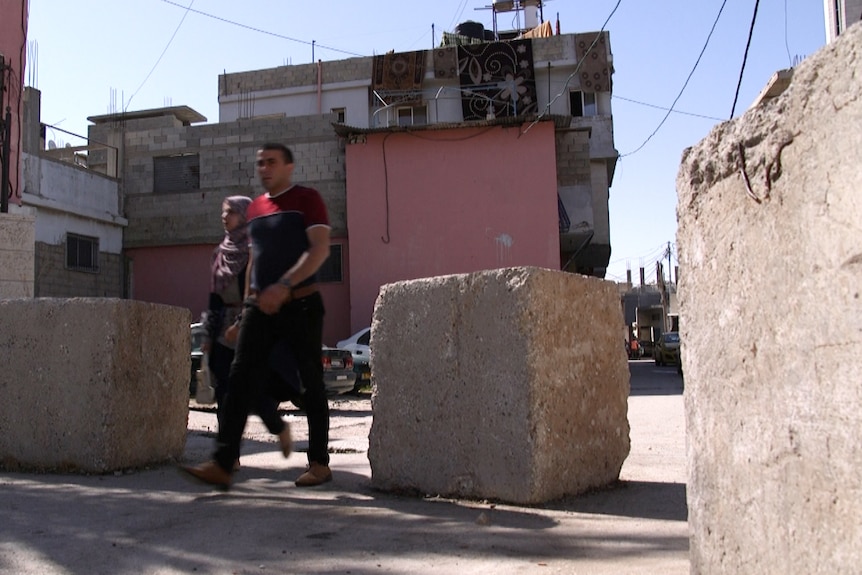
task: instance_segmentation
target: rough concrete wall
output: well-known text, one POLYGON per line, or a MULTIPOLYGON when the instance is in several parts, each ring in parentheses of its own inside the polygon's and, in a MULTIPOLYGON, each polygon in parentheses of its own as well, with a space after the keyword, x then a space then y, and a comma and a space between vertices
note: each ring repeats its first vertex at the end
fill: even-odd
MULTIPOLYGON (((274 68, 225 74, 219 76, 219 96, 281 89, 302 86, 316 86, 318 81, 318 63, 290 65, 274 68)), ((325 84, 370 79, 372 74, 373 57, 358 57, 324 62, 321 68, 322 75, 321 82, 325 84)))
POLYGON ((56 299, 0 299, 0 398, 0 467, 16 469, 102 472, 140 466, 182 456, 187 430, 190 333, 189 310, 134 301, 102 298, 56 299))
POLYGON ((859 151, 862 147, 862 26, 858 26, 798 66, 787 93, 735 121, 717 126, 702 143, 684 153, 677 181, 678 193, 681 322, 690 472, 688 491, 692 573, 856 573, 862 560, 862 451, 858 436, 862 423, 862 359, 862 205, 859 151), (750 196, 741 169, 743 157, 751 188, 750 196))
POLYGON ((508 268, 394 283, 384 286, 376 303, 372 327, 373 404, 374 420, 368 440, 373 485, 377 488, 532 503, 548 501, 614 482, 629 451, 627 405, 629 374, 620 335, 623 327, 619 298, 613 285, 594 278, 537 268, 508 268))
POLYGON ((35 248, 36 260, 36 278, 35 297, 113 297, 118 298, 123 297, 124 288, 123 281, 123 260, 121 255, 104 252, 99 252, 99 272, 84 272, 66 268, 66 246, 62 244, 58 245, 36 242, 35 248))
POLYGON ((35 281, 35 216, 30 215, 5 213, 0 215, 0 298, 10 298, 33 297, 35 281))
POLYGON ((293 150, 296 167, 293 177, 294 182, 318 189, 327 205, 334 235, 346 233, 346 198, 344 153, 343 144, 334 133, 331 125, 334 115, 275 119, 242 120, 235 122, 197 126, 170 126, 155 130, 133 130, 127 127, 125 157, 125 208, 129 223, 124 234, 124 248, 203 243, 217 243, 224 234, 220 218, 222 200, 227 196, 239 194, 253 196, 260 194, 255 165, 257 148, 269 141, 285 143, 293 150), (178 193, 154 193, 153 157, 196 152, 200 157, 200 188, 178 193))

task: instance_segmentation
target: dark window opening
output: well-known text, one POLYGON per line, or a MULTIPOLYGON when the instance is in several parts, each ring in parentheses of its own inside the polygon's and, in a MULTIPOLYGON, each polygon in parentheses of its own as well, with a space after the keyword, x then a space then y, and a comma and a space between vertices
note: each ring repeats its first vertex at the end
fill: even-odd
POLYGON ((91 272, 99 272, 99 263, 98 259, 99 251, 99 239, 67 233, 66 238, 66 267, 71 270, 91 272))
POLYGON ((427 124, 427 105, 417 105, 419 106, 401 107, 397 108, 396 113, 398 126, 402 126, 423 125, 427 124))
POLYGON ((596 95, 592 92, 585 92, 574 90, 570 92, 570 104, 571 116, 576 117, 593 116, 597 115, 596 95))

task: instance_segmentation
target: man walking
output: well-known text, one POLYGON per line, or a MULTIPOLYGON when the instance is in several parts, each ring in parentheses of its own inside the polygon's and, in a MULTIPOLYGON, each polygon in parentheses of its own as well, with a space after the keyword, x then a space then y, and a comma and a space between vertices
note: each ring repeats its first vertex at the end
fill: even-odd
MULTIPOLYGON (((292 152, 283 144, 267 143, 257 152, 257 172, 266 193, 253 200, 247 211, 251 263, 247 276, 248 298, 242 315, 234 360, 231 366, 228 393, 225 399, 224 424, 219 426, 217 444, 213 460, 194 467, 182 467, 184 471, 201 481, 225 489, 231 486, 234 462, 238 459, 243 431, 257 398, 266 391, 267 380, 271 375, 271 353, 277 341, 285 340, 292 350, 305 391, 304 398, 309 430, 308 469, 294 483, 302 487, 319 485, 332 479, 328 454, 329 408, 323 380, 321 355, 324 306, 316 284, 316 273, 329 255, 330 228, 325 204, 316 190, 291 183, 294 166, 292 152)), ((289 434, 288 445, 281 445, 285 455, 289 454, 289 434)))

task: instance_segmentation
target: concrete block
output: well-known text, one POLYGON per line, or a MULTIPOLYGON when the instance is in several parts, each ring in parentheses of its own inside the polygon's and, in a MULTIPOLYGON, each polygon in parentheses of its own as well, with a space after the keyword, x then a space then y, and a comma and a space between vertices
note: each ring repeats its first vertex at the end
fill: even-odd
POLYGON ((102 472, 146 465, 182 456, 187 430, 190 333, 190 313, 187 309, 128 300, 104 298, 41 299, 0 299, 0 397, 0 464, 7 469, 102 472))
POLYGON ((0 245, 5 249, 19 250, 27 248, 31 249, 35 240, 35 216, 26 214, 0 213, 0 245))
POLYGON ((369 457, 374 488, 534 504, 584 492, 615 481, 630 448, 627 414, 629 374, 622 338, 624 323, 616 287, 599 279, 538 268, 521 267, 398 282, 381 287, 372 322, 373 409, 374 417, 369 439, 369 457))
POLYGON ((34 283, 32 280, 26 281, 20 281, 0 279, 0 298, 8 299, 17 298, 28 298, 34 296, 34 283))
POLYGON ((858 573, 862 558, 862 500, 859 489, 862 464, 859 431, 862 426, 862 326, 862 199, 858 190, 862 172, 858 154, 862 146, 862 77, 858 72, 862 48, 862 26, 857 25, 796 67, 790 88, 779 97, 713 129, 706 139, 684 153, 677 179, 680 271, 679 297, 689 465, 688 497, 692 573, 858 573))
POLYGON ((35 271, 35 216, 27 214, 7 214, 0 214, 0 298, 25 297, 32 297, 34 293, 35 271))
POLYGON ((34 283, 35 277, 35 244, 32 243, 24 249, 16 250, 0 249, 0 280, 19 281, 34 283))

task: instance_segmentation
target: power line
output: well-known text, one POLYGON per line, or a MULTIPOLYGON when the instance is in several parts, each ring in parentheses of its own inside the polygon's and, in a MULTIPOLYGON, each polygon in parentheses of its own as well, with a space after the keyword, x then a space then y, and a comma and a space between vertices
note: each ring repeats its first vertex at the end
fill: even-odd
POLYGON ((641 260, 649 258, 655 258, 658 253, 666 251, 667 247, 667 243, 663 241, 662 243, 646 252, 633 256, 627 256, 619 258, 612 260, 609 264, 619 263, 620 262, 637 258, 641 259, 641 260))
POLYGON ((541 112, 522 133, 523 135, 527 132, 543 118, 549 111, 552 104, 564 94, 570 82, 579 72, 581 66, 586 57, 598 42, 607 25, 621 4, 621 0, 618 0, 616 4, 606 19, 592 43, 585 51, 581 59, 576 63, 575 70, 569 75, 564 84, 562 90, 551 99, 541 112))
POLYGON ((468 0, 464 0, 459 4, 459 8, 456 8, 456 14, 453 18, 448 29, 453 30, 456 23, 460 18, 463 12, 466 7, 468 0))
POLYGON ((147 75, 123 107, 123 113, 127 110, 133 98, 141 89, 153 73, 170 46, 187 16, 195 0, 191 0, 191 1, 184 14, 166 45, 161 54, 147 75))
POLYGON ((703 47, 694 65, 680 91, 665 116, 656 128, 636 150, 619 156, 621 158, 632 155, 642 149, 661 128, 669 116, 674 107, 682 95, 699 64, 704 53, 709 43, 717 24, 726 4, 727 0, 724 0, 714 21, 711 29, 707 37, 703 47))
POLYGON ((643 102, 627 98, 613 94, 613 98, 637 104, 644 106, 662 110, 669 111, 679 114, 706 119, 718 121, 724 121, 724 118, 720 118, 677 110, 643 102))
POLYGON ((740 72, 737 86, 730 117, 732 119, 734 115, 742 81, 744 71, 750 46, 759 5, 759 0, 756 0, 748 37, 745 49, 744 56, 740 72))
POLYGON ((282 35, 271 32, 233 21, 201 11, 188 8, 170 0, 161 0, 170 5, 176 6, 203 16, 263 34, 286 40, 320 48, 353 56, 365 56, 364 54, 360 54, 323 45, 315 42, 303 40, 282 35))

